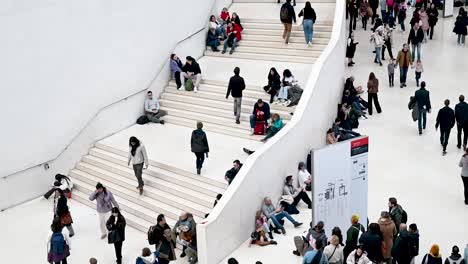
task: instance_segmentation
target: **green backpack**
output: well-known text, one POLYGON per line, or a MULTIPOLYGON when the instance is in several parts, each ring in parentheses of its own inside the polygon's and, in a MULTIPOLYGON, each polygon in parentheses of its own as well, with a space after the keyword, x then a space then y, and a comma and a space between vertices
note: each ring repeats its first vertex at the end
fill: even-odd
POLYGON ((193 91, 194 89, 194 87, 192 79, 189 78, 185 83, 185 90, 188 91, 193 91))

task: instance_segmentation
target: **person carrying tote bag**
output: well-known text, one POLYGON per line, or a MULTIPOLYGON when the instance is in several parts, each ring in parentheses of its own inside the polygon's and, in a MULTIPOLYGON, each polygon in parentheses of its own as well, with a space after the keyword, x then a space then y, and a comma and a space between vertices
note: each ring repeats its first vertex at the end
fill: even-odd
POLYGON ((117 207, 112 208, 112 214, 108 220, 106 226, 109 232, 108 237, 108 244, 114 244, 114 246, 116 257, 116 264, 122 264, 122 246, 125 239, 125 231, 126 223, 125 219, 122 215, 117 207))

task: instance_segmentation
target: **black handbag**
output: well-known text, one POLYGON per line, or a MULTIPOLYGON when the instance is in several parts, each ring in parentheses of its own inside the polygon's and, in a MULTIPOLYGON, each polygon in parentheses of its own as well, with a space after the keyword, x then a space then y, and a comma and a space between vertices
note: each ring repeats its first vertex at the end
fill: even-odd
POLYGON ((108 237, 108 244, 111 244, 122 241, 122 238, 119 232, 117 231, 119 230, 113 230, 109 232, 108 237))

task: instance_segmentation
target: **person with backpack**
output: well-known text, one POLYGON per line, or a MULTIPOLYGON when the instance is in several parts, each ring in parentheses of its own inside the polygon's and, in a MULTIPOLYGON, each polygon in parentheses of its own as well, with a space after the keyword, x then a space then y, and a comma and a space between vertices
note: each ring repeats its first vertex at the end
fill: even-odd
POLYGON ((68 235, 62 233, 63 226, 58 218, 52 222, 51 227, 51 231, 48 236, 47 243, 47 250, 48 254, 47 258, 49 263, 58 264, 67 264, 67 257, 70 256, 70 241, 68 235))
POLYGON ((143 194, 144 182, 142 176, 144 168, 148 170, 149 162, 148 157, 145 146, 143 144, 140 140, 133 136, 129 138, 129 148, 128 163, 128 167, 132 163, 135 176, 137 180, 138 184, 137 188, 139 191, 140 196, 143 194))
POLYGON ((440 142, 443 148, 443 155, 446 155, 446 149, 448 142, 451 130, 455 124, 455 115, 454 110, 449 107, 450 102, 447 98, 444 102, 444 107, 439 110, 437 117, 435 126, 436 130, 437 130, 440 125, 440 142))
POLYGON ((205 157, 205 154, 207 158, 208 157, 209 147, 206 134, 202 129, 203 127, 203 123, 201 122, 197 122, 197 129, 193 131, 192 130, 191 141, 191 151, 195 154, 196 158, 196 166, 197 174, 200 175, 201 173, 201 169, 203 165, 205 157))
POLYGON ((62 190, 66 193, 68 194, 72 189, 73 188, 73 184, 70 178, 64 175, 60 174, 56 174, 55 176, 55 180, 53 184, 53 187, 42 196, 46 199, 46 200, 50 198, 51 195, 54 194, 57 189, 61 189, 62 190))
POLYGON ((445 260, 444 264, 466 264, 466 261, 460 253, 458 246, 454 245, 452 248, 452 252, 450 256, 445 260))
POLYGON ((108 191, 99 181, 96 185, 96 190, 90 195, 89 200, 92 201, 96 200, 97 207, 97 211, 99 218, 101 234, 101 239, 106 238, 108 233, 106 226, 106 222, 110 215, 110 213, 113 207, 119 208, 118 204, 115 200, 112 192, 108 191))
POLYGON ((457 148, 461 149, 462 143, 462 132, 463 134, 463 149, 466 149, 468 140, 468 105, 465 101, 465 99, 464 95, 460 95, 459 98, 459 102, 455 107, 455 114, 457 126, 457 148))
POLYGON ((151 245, 155 245, 157 251, 157 249, 158 245, 163 238, 164 234, 164 230, 169 229, 170 229, 169 225, 166 222, 166 220, 164 214, 159 214, 157 217, 157 224, 153 226, 150 227, 147 234, 148 238, 148 243, 151 245))
POLYGON ((234 106, 234 114, 236 118, 236 124, 240 124, 241 108, 243 91, 246 87, 244 79, 240 76, 240 68, 235 66, 234 70, 234 74, 235 75, 230 78, 228 86, 226 95, 226 99, 228 99, 230 94, 233 97, 234 101, 233 100, 234 106))
POLYGON ((113 207, 112 210, 112 214, 107 221, 106 226, 109 232, 108 239, 108 243, 114 245, 115 252, 116 256, 116 264, 122 264, 122 245, 125 240, 125 236, 126 220, 122 215, 117 207, 113 207))
POLYGON ((160 109, 160 106, 159 101, 157 98, 153 97, 153 95, 152 91, 148 91, 147 94, 147 98, 145 99, 144 106, 145 114, 146 116, 150 122, 158 123, 162 125, 164 124, 164 120, 161 120, 161 116, 162 117, 168 114, 167 113, 166 111, 160 109))
POLYGON ((391 218, 395 224, 395 225, 398 231, 399 230, 400 224, 405 223, 405 225, 407 221, 407 217, 406 213, 401 206, 397 203, 397 199, 394 197, 390 197, 389 200, 388 205, 389 209, 388 211, 390 215, 391 218))
POLYGON ((313 26, 316 20, 316 15, 315 11, 311 6, 311 2, 307 1, 304 8, 302 9, 298 15, 300 17, 304 16, 303 21, 303 27, 305 38, 306 44, 307 44, 309 48, 312 44, 313 30, 313 26))
POLYGON ((69 209, 67 203, 67 199, 65 194, 63 190, 59 189, 57 189, 56 194, 58 198, 57 201, 55 208, 55 214, 60 220, 61 224, 67 228, 69 232, 69 236, 70 238, 74 236, 74 230, 72 224, 73 223, 69 209))
POLYGON ((296 15, 294 9, 294 8, 291 4, 291 0, 286 0, 286 3, 283 4, 280 10, 280 19, 283 24, 284 28, 283 35, 284 43, 289 45, 289 41, 292 29, 292 22, 296 23, 296 15))
POLYGON ((327 257, 323 252, 323 247, 325 246, 322 241, 323 240, 316 240, 315 242, 314 249, 306 253, 303 258, 303 264, 329 264, 328 258, 327 257))
POLYGON ((423 257, 422 264, 442 264, 442 257, 440 253, 439 247, 437 244, 433 244, 430 249, 429 253, 428 253, 423 257))

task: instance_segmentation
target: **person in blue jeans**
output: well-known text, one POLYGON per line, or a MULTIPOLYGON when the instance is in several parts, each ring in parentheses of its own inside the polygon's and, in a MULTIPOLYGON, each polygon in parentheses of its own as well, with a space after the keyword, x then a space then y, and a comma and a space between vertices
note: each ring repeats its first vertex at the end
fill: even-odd
POLYGON ((298 227, 302 225, 303 224, 296 221, 296 220, 289 215, 289 213, 285 212, 283 207, 275 208, 275 207, 269 197, 265 197, 264 202, 262 206, 262 211, 265 216, 269 219, 271 219, 276 229, 280 229, 284 235, 285 234, 286 234, 284 227, 279 221, 285 218, 289 221, 295 226, 293 227, 298 227))
POLYGON ((416 91, 411 103, 409 104, 417 103, 418 107, 418 124, 419 136, 420 134, 421 136, 423 128, 425 131, 426 127, 427 117, 427 112, 429 112, 430 114, 431 108, 430 98, 429 91, 425 90, 426 84, 423 80, 420 85, 420 89, 416 91))
POLYGON ((303 21, 303 27, 305 38, 306 44, 310 47, 312 43, 313 31, 313 26, 316 20, 316 14, 314 10, 311 6, 311 3, 307 1, 304 8, 302 9, 298 15, 300 17, 304 16, 303 21))

